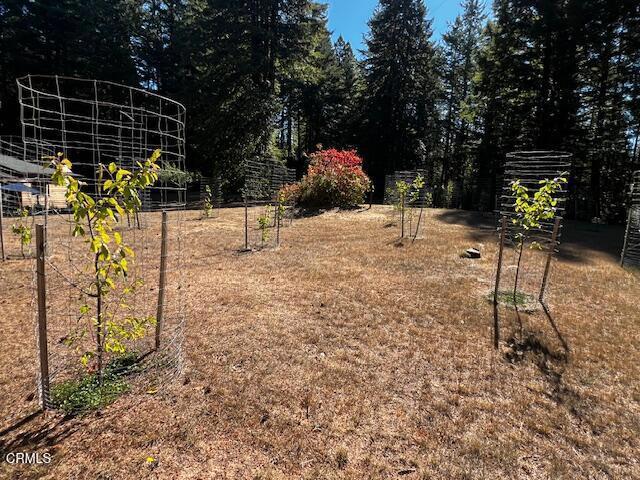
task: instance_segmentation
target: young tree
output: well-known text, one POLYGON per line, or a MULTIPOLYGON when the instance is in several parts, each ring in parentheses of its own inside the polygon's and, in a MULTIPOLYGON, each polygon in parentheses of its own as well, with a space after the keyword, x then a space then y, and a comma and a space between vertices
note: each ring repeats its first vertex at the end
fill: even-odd
MULTIPOLYGON (((516 228, 516 238, 518 249, 518 256, 513 293, 513 303, 517 310, 518 303, 518 288, 524 248, 532 232, 541 228, 543 222, 553 220, 556 214, 557 200, 556 195, 567 182, 565 175, 556 178, 541 180, 539 189, 531 197, 529 189, 518 180, 511 184, 512 191, 516 199, 515 206, 516 217, 512 220, 516 228)), ((541 248, 540 243, 532 242, 529 248, 541 248)), ((554 244, 549 248, 555 248, 554 244)))
MULTIPOLYGON (((92 278, 89 290, 82 292, 96 300, 95 309, 86 304, 80 309, 79 320, 87 320, 94 333, 95 351, 84 351, 81 362, 86 366, 90 360, 95 359, 100 384, 102 383, 105 365, 104 353, 126 353, 126 341, 141 338, 149 326, 155 324, 156 319, 152 317, 141 318, 126 305, 125 297, 139 287, 139 283, 128 280, 129 264, 135 257, 135 253, 115 228, 125 217, 138 211, 142 205, 139 192, 155 183, 158 178, 160 150, 156 150, 146 162, 137 162, 137 168, 133 171, 126 170, 112 163, 106 167, 101 165, 99 173, 101 196, 96 199, 82 191, 81 184, 72 174, 72 163, 60 154, 54 161, 55 171, 52 177, 55 184, 65 188, 65 198, 73 214, 73 236, 85 238, 93 259, 90 269, 92 278), (110 296, 116 296, 115 301, 108 302, 110 296)), ((71 346, 87 334, 87 328, 82 325, 65 340, 71 346)))

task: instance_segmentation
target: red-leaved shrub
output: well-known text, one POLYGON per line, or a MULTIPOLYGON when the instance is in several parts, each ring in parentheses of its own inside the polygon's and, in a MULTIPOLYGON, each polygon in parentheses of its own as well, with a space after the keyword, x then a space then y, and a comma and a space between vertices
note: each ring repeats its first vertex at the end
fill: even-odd
POLYGON ((302 207, 315 208, 353 208, 364 202, 365 194, 371 189, 371 181, 362 169, 362 160, 355 151, 340 151, 333 149, 317 151, 311 155, 311 159, 307 173, 299 183, 287 186, 283 190, 283 196, 290 202, 294 202, 302 207))

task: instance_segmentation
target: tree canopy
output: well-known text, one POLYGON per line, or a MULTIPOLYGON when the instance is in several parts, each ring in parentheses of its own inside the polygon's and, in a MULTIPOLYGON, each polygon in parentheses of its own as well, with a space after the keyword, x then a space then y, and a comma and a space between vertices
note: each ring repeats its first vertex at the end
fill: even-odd
POLYGON ((423 168, 438 206, 492 209, 506 153, 515 150, 562 150, 575 154, 571 176, 569 214, 582 218, 600 217, 616 222, 624 217, 626 183, 632 170, 640 168, 640 4, 634 0, 494 0, 492 14, 487 16, 482 0, 462 0, 462 10, 439 42, 433 39, 428 0, 380 0, 369 24, 365 51, 360 55, 341 37, 334 43, 328 27, 326 4, 311 0, 0 0, 0 135, 20 132, 15 78, 28 74, 56 74, 108 80, 144 87, 175 99, 187 105, 188 166, 207 174, 220 174, 233 182, 240 164, 248 158, 268 155, 304 172, 310 153, 321 147, 358 149, 380 196, 385 174, 402 169, 423 168))

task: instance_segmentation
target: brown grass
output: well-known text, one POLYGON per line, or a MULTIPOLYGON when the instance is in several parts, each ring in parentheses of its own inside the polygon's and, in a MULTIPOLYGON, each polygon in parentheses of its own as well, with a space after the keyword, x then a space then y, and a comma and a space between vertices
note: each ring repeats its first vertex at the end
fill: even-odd
POLYGON ((511 310, 500 310, 501 349, 493 351, 493 307, 486 299, 494 272, 496 241, 491 219, 472 213, 438 210, 428 212, 424 241, 396 246, 397 229, 388 227, 390 211, 384 206, 367 211, 335 212, 299 220, 284 230, 282 248, 242 256, 234 252, 242 245, 241 210, 226 210, 215 220, 187 222, 186 242, 187 370, 183 379, 155 394, 127 394, 103 411, 71 420, 52 413, 15 424, 38 406, 29 396, 34 384, 35 358, 30 298, 31 272, 30 260, 0 263, 0 428, 15 426, 0 437, 6 451, 48 451, 54 455, 51 465, 20 467, 0 463, 0 478, 200 479, 475 478, 640 478, 640 279, 618 267, 615 256, 622 231, 571 224, 550 291, 551 314, 559 335, 543 311, 523 315, 523 336, 511 310), (460 253, 472 245, 483 250, 482 260, 460 259, 460 253))

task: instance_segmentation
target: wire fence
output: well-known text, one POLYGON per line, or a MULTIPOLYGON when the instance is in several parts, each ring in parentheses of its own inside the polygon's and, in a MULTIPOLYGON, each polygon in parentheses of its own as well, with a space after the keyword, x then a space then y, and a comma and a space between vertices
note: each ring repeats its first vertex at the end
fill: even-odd
POLYGON ((625 236, 621 258, 621 265, 624 266, 640 267, 640 171, 634 172, 631 188, 631 202, 628 215, 625 236))
MULTIPOLYGON (((85 238, 73 236, 74 219, 65 202, 55 205, 50 169, 41 161, 36 177, 43 202, 42 213, 36 217, 36 223, 43 225, 46 233, 42 252, 38 256, 43 274, 35 273, 39 301, 45 300, 44 308, 34 309, 38 326, 46 321, 46 339, 39 343, 41 354, 45 343, 48 363, 48 381, 53 389, 65 383, 96 371, 95 357, 86 357, 87 352, 104 349, 105 333, 95 326, 98 321, 104 330, 107 321, 120 326, 131 325, 142 319, 149 320, 146 335, 123 337, 127 352, 126 359, 120 350, 104 351, 103 365, 112 373, 127 369, 133 383, 158 388, 182 370, 185 318, 182 286, 184 281, 183 254, 183 212, 186 206, 185 169, 185 107, 175 101, 140 89, 107 82, 53 76, 26 76, 18 80, 24 149, 23 159, 49 159, 58 154, 71 160, 73 172, 83 191, 96 199, 104 198, 105 167, 111 163, 134 172, 157 149, 161 150, 159 180, 141 194, 141 208, 125 215, 118 215, 114 230, 135 255, 129 258, 127 277, 117 279, 108 295, 97 294, 95 262, 96 255, 89 249, 85 238)), ((51 408, 50 396, 41 377, 38 381, 43 406, 51 408)))
POLYGON ((285 186, 295 182, 295 169, 290 169, 272 158, 260 158, 247 161, 245 165, 245 177, 243 190, 244 210, 244 250, 250 250, 279 247, 281 241, 282 227, 291 224, 293 217, 293 206, 287 204, 280 195, 281 189, 285 186))
POLYGON ((426 171, 418 169, 411 171, 397 171, 385 177, 384 205, 394 205, 394 221, 398 224, 400 239, 409 238, 415 240, 423 237, 425 218, 424 209, 432 206, 433 200, 433 189, 425 184, 426 171))

